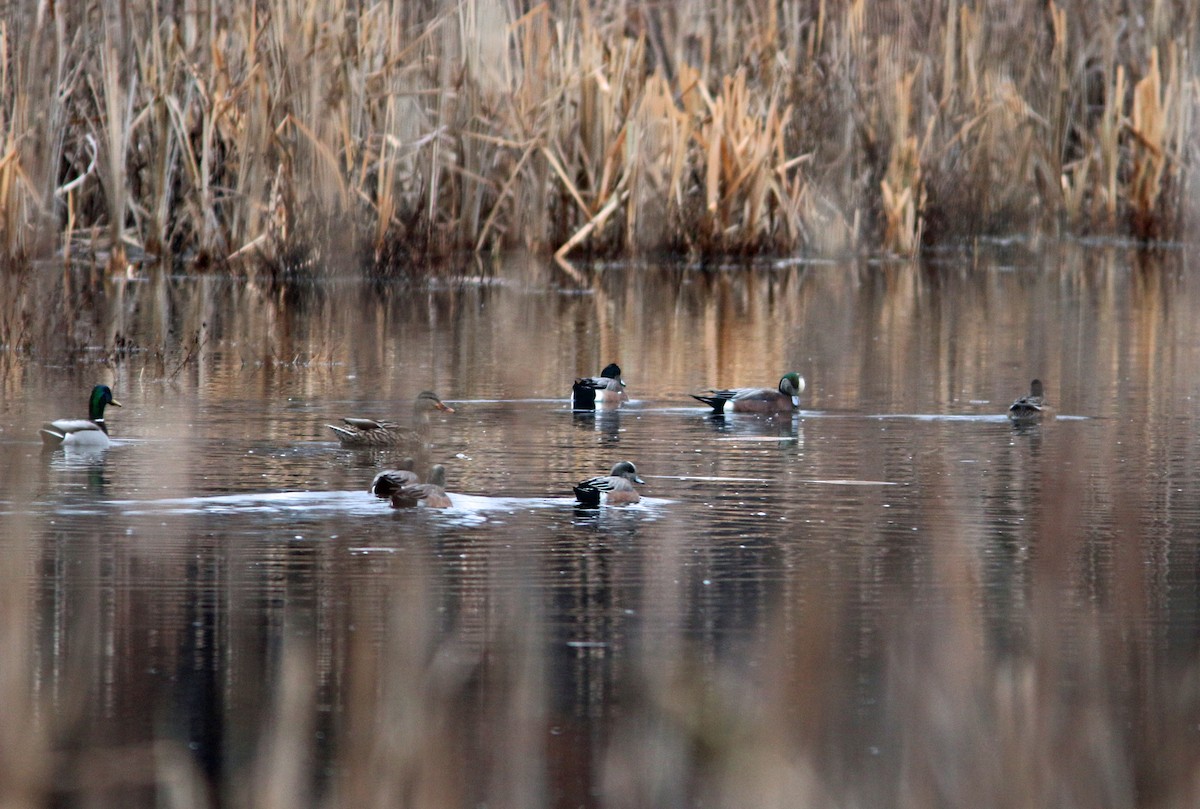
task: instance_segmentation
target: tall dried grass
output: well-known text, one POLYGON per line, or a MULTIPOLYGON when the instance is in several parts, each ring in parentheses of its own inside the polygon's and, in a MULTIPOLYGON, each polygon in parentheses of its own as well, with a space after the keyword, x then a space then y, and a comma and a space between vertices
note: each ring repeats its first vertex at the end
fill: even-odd
POLYGON ((910 254, 924 245, 995 233, 1103 233, 1149 239, 1177 238, 1191 215, 1186 185, 1194 154, 1195 50, 1200 10, 1184 0, 1019 2, 791 2, 632 4, 605 1, 522 5, 496 0, 363 3, 356 0, 129 4, 106 0, 75 4, 22 0, 6 4, 0 34, 0 234, 6 257, 85 254, 123 267, 126 251, 208 261, 259 256, 298 263, 348 251, 387 269, 448 251, 516 247, 571 253, 629 254, 669 250, 700 254, 878 249, 910 254))

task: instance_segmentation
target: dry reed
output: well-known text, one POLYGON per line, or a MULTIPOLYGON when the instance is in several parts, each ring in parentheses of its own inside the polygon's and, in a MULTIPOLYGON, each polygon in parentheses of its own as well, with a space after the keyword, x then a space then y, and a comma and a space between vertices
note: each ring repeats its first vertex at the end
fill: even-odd
POLYGON ((569 254, 891 251, 911 255, 924 244, 960 241, 987 233, 1101 233, 1149 240, 1178 238, 1190 217, 1187 170, 1194 155, 1194 53, 1200 10, 1183 0, 1138 2, 901 3, 754 2, 747 4, 546 3, 525 8, 498 0, 388 4, 294 0, 247 4, 213 0, 190 11, 168 4, 25 2, 6 3, 0 29, 0 246, 5 256, 99 259, 118 269, 143 253, 203 263, 256 258, 296 266, 345 252, 386 269, 450 251, 520 247, 569 254))

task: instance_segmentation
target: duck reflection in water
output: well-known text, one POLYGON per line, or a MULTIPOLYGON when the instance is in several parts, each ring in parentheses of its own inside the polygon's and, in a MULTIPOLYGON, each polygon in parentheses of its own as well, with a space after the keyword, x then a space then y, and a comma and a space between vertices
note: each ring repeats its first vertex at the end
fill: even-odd
POLYGON ((620 416, 620 411, 615 409, 598 409, 594 411, 574 411, 573 415, 575 426, 586 430, 600 432, 602 444, 611 445, 619 442, 621 425, 620 416))
MULTIPOLYGON (((46 469, 56 474, 74 477, 82 473, 86 475, 86 491, 94 495, 105 494, 111 481, 107 468, 109 446, 65 444, 56 451, 43 451, 42 457, 46 462, 46 469)), ((53 487, 61 486, 61 481, 53 487)))
POLYGON ((725 414, 710 414, 697 423, 697 431, 703 430, 713 432, 728 440, 765 441, 772 439, 791 442, 803 442, 803 433, 801 419, 795 417, 787 418, 775 413, 771 418, 746 418, 725 414))

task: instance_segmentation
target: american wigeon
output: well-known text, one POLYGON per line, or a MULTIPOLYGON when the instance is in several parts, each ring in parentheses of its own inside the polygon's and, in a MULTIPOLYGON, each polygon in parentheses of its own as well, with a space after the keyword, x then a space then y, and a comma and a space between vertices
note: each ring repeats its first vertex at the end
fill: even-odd
POLYGON ((1030 386, 1030 393, 1015 400, 1008 410, 1008 416, 1015 424, 1028 424, 1055 417, 1053 409, 1046 403, 1043 382, 1039 379, 1033 379, 1030 386))
POLYGON ((575 379, 572 389, 572 408, 578 410, 594 410, 597 403, 607 406, 618 406, 627 401, 626 384, 622 379, 621 368, 615 363, 611 363, 602 370, 600 376, 575 379))
POLYGON ((405 458, 396 469, 383 470, 374 477, 368 489, 373 494, 381 498, 388 498, 396 491, 405 485, 420 483, 420 478, 413 469, 415 463, 413 458, 405 458))
POLYGON ((431 508, 449 508, 453 504, 445 491, 445 468, 441 465, 434 465, 430 470, 429 480, 425 483, 414 483, 403 485, 391 494, 391 504, 393 508, 409 508, 416 507, 421 504, 431 508))
POLYGON ((709 395, 692 394, 693 397, 711 407, 714 413, 735 412, 760 413, 791 413, 799 407, 799 395, 805 388, 805 378, 794 372, 789 372, 782 377, 776 389, 764 388, 743 388, 718 390, 714 389, 709 391, 709 395))
POLYGON ((104 447, 109 445, 110 441, 104 416, 106 405, 121 407, 121 403, 114 399, 110 387, 106 385, 95 385, 92 390, 89 399, 89 419, 61 419, 44 423, 39 431, 44 447, 75 446, 104 447))
POLYGON ((423 451, 425 442, 424 433, 430 414, 435 411, 453 413, 454 409, 443 403, 433 391, 422 391, 414 402, 414 427, 406 427, 393 422, 363 418, 343 417, 344 426, 326 425, 333 430, 342 446, 359 448, 363 447, 406 446, 417 452, 423 451))
POLYGON ((622 461, 614 465, 609 475, 593 477, 576 484, 573 488, 577 499, 581 505, 588 507, 599 507, 602 495, 605 503, 612 505, 618 505, 638 503, 641 498, 632 483, 644 484, 644 480, 639 477, 635 466, 632 462, 622 461))

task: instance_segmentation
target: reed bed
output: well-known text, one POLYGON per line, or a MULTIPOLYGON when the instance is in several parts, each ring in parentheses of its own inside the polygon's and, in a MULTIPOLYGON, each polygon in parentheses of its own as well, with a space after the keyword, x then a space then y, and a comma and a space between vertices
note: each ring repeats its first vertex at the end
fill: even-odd
POLYGON ((148 254, 199 266, 240 260, 298 266, 342 255, 389 271, 453 252, 516 248, 571 255, 917 252, 925 245, 957 243, 985 234, 1103 234, 1147 240, 1178 239, 1194 213, 1187 174, 1195 155, 1196 61, 1200 9, 1182 0, 962 2, 784 0, 780 2, 583 2, 288 0, 129 3, 108 0, 74 3, 13 0, 0 18, 0 253, 6 257, 88 259, 120 269, 148 254))

